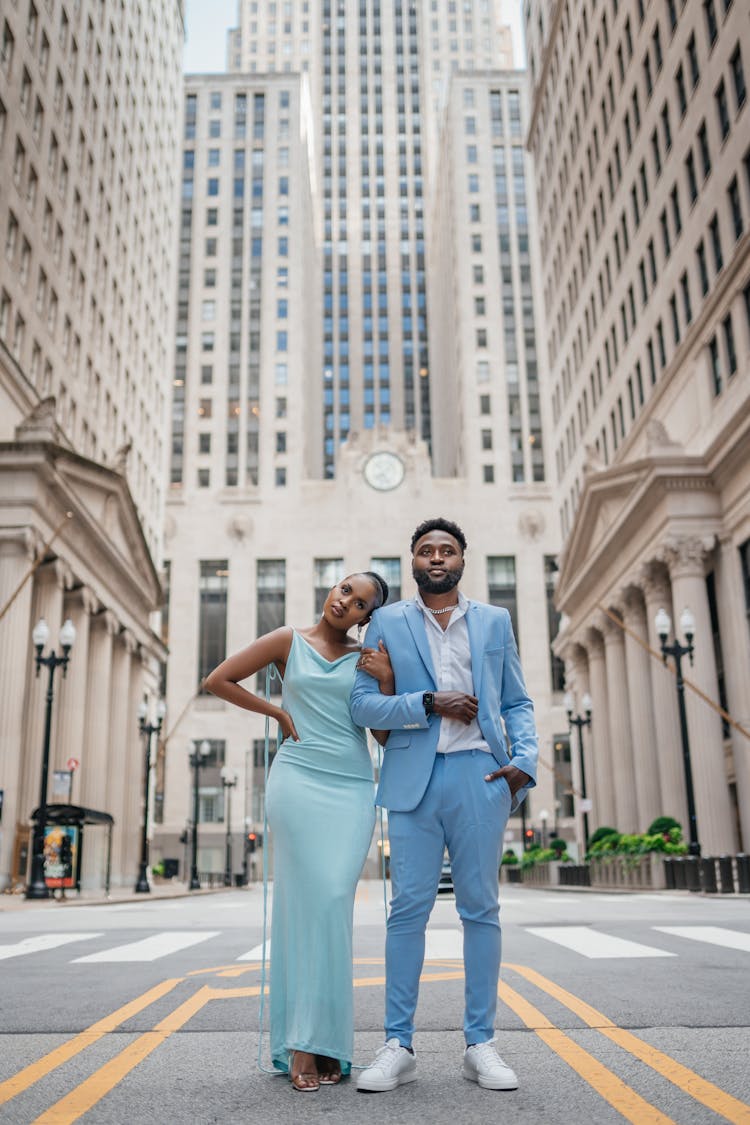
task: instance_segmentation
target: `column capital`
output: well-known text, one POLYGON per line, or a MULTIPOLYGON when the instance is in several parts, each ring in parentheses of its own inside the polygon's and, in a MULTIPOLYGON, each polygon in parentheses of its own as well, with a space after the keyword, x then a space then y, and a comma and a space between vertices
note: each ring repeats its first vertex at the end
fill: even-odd
POLYGON ((621 597, 618 602, 618 608, 622 613, 623 621, 628 625, 640 624, 646 619, 646 611, 644 593, 638 584, 630 584, 623 589, 621 597))
POLYGON ((656 559, 652 559, 642 565, 637 574, 637 583, 642 589, 647 602, 658 602, 663 605, 668 605, 671 599, 671 592, 668 571, 665 562, 656 559))
POLYGON ((602 655, 604 646, 602 617, 604 618, 603 614, 597 613, 592 620, 591 624, 585 631, 583 637, 583 643, 589 655, 602 655))
POLYGON ((120 624, 115 614, 110 609, 102 609, 96 615, 94 619, 100 626, 106 635, 115 636, 120 632, 120 624))
MULTIPOLYGON (((624 636, 622 627, 607 614, 601 612, 598 616, 599 620, 595 622, 596 626, 602 634, 605 645, 624 642, 624 636)), ((622 616, 619 604, 614 604, 609 607, 620 616, 622 616)))
POLYGON ((133 655, 138 650, 138 642, 134 633, 129 628, 124 628, 119 638, 129 655, 133 655))
POLYGON ((72 589, 69 593, 68 598, 71 604, 76 605, 83 609, 84 613, 92 617, 99 613, 101 606, 99 600, 91 587, 84 585, 80 585, 72 589))
POLYGON ((696 536, 672 537, 665 540, 659 551, 659 559, 666 563, 671 578, 696 577, 703 578, 705 574, 705 560, 707 556, 714 548, 716 540, 714 535, 700 537, 696 536))
POLYGON ((29 526, 23 527, 8 527, 0 528, 0 555, 4 557, 23 554, 30 563, 34 561, 42 541, 36 530, 29 526))

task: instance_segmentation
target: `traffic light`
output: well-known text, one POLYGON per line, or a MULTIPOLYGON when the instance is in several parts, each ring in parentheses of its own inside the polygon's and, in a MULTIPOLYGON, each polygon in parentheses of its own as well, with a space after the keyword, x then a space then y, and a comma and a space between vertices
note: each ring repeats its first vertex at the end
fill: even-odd
POLYGON ((524 845, 526 850, 533 846, 535 838, 534 828, 528 828, 525 832, 525 836, 524 845))
POLYGON ((247 846, 248 852, 253 853, 256 849, 257 839, 257 835, 254 831, 247 834, 247 846))

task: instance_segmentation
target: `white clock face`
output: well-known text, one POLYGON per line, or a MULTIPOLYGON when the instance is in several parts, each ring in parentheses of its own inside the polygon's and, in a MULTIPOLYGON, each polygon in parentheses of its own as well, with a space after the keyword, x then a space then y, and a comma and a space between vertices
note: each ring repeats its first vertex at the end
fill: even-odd
POLYGON ((375 489, 385 491, 397 488, 404 479, 405 471, 404 465, 400 458, 393 453, 385 452, 378 452, 369 457, 364 467, 364 475, 367 482, 375 489))

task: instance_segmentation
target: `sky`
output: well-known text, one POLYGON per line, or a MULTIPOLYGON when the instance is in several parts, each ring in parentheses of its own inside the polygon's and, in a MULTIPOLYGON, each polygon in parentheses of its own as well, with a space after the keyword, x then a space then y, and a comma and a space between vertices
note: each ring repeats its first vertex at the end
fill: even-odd
MULTIPOLYGON (((224 71, 226 61, 226 31, 237 24, 238 0, 186 0, 186 41, 184 59, 184 70, 189 73, 212 73, 224 71)), ((505 19, 513 29, 515 64, 519 67, 523 65, 523 42, 521 0, 501 0, 501 10, 505 19)))

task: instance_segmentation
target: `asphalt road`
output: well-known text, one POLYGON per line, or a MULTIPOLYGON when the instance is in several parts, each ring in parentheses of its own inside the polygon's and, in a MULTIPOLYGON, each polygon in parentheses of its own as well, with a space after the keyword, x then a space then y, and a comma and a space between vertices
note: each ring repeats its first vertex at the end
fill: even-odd
MULTIPOLYGON (((0 913, 0 1122, 14 1125, 66 1123, 184 1125, 325 1122, 331 1125, 512 1122, 521 1125, 607 1125, 618 1122, 700 1125, 722 1121, 750 1123, 750 902, 745 898, 704 898, 681 893, 618 895, 544 891, 510 885, 502 894, 504 949, 498 1020, 499 1051, 520 1076, 518 1092, 486 1092, 461 1078, 463 984, 460 957, 460 929, 452 897, 441 897, 432 916, 418 1017, 418 1081, 388 1094, 360 1095, 350 1082, 312 1094, 296 1094, 284 1078, 263 1073, 257 1068, 263 893, 259 886, 208 896, 89 906, 33 904, 0 913)), ((384 901, 379 883, 360 883, 355 922, 356 1061, 366 1063, 382 1041, 384 901)), ((267 1034, 262 1042, 262 1061, 268 1066, 267 1034)))

